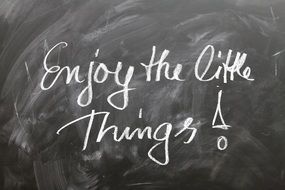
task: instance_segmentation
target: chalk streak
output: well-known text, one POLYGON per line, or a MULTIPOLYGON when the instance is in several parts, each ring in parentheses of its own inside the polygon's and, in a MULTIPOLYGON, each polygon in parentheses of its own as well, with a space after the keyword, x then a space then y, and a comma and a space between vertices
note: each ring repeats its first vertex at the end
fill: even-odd
POLYGON ((29 81, 32 81, 29 70, 27 63, 28 62, 25 62, 25 66, 28 78, 29 81))

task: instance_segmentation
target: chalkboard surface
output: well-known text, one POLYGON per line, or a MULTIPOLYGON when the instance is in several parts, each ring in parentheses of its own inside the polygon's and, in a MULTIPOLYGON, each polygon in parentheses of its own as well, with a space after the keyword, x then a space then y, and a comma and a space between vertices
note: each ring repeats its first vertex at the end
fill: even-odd
POLYGON ((10 190, 161 190, 285 190, 285 0, 71 0, 0 0, 0 166, 0 189, 10 190))

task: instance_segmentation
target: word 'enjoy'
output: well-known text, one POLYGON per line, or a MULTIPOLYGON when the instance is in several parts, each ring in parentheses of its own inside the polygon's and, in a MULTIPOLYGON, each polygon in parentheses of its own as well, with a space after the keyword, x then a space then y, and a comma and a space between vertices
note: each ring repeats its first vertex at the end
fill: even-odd
POLYGON ((46 90, 50 90, 57 81, 64 71, 66 71, 66 78, 65 83, 69 85, 73 77, 76 83, 82 83, 87 80, 87 86, 82 90, 77 99, 78 106, 84 107, 88 106, 92 102, 93 96, 93 89, 92 82, 100 83, 104 83, 111 75, 113 75, 114 81, 118 86, 122 87, 122 89, 114 92, 108 96, 107 100, 110 105, 119 110, 122 110, 127 107, 129 99, 129 94, 128 96, 129 91, 136 89, 134 88, 129 88, 129 84, 132 78, 134 71, 134 66, 129 66, 125 75, 124 80, 120 80, 120 75, 122 71, 122 62, 118 61, 115 71, 110 71, 104 63, 98 63, 97 68, 93 72, 95 63, 94 61, 90 61, 87 77, 87 79, 80 79, 80 65, 75 66, 71 71, 70 66, 65 66, 61 68, 59 65, 48 66, 47 61, 51 53, 55 48, 61 46, 63 49, 69 45, 65 42, 60 42, 51 48, 47 53, 44 59, 43 63, 45 71, 46 71, 41 81, 41 89, 46 90), (117 105, 113 100, 116 96, 122 94, 123 100, 123 105, 117 105), (54 76, 51 83, 48 85, 46 85, 46 81, 50 76, 54 76))

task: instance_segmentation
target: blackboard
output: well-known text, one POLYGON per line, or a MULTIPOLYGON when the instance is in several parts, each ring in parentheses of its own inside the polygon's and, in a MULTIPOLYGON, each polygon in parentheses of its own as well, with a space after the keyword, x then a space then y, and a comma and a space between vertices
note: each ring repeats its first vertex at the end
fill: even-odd
POLYGON ((284 0, 76 0, 0 0, 0 173, 0 190, 81 190, 85 189, 106 190, 285 190, 285 184, 285 4, 284 0))

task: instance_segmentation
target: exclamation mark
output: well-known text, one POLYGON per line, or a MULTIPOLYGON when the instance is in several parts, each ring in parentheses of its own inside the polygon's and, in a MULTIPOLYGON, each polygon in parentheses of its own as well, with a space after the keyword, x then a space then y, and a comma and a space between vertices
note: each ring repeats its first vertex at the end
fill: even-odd
MULTIPOLYGON (((212 121, 212 128, 217 129, 228 130, 231 126, 226 124, 224 120, 222 115, 221 104, 222 91, 221 89, 218 93, 218 99, 216 109, 213 120, 212 121), (216 121, 216 120, 219 115, 220 120, 222 124, 215 125, 216 121)), ((226 137, 224 136, 219 136, 217 140, 217 148, 220 150, 224 150, 226 149, 228 145, 228 141, 226 137)))

